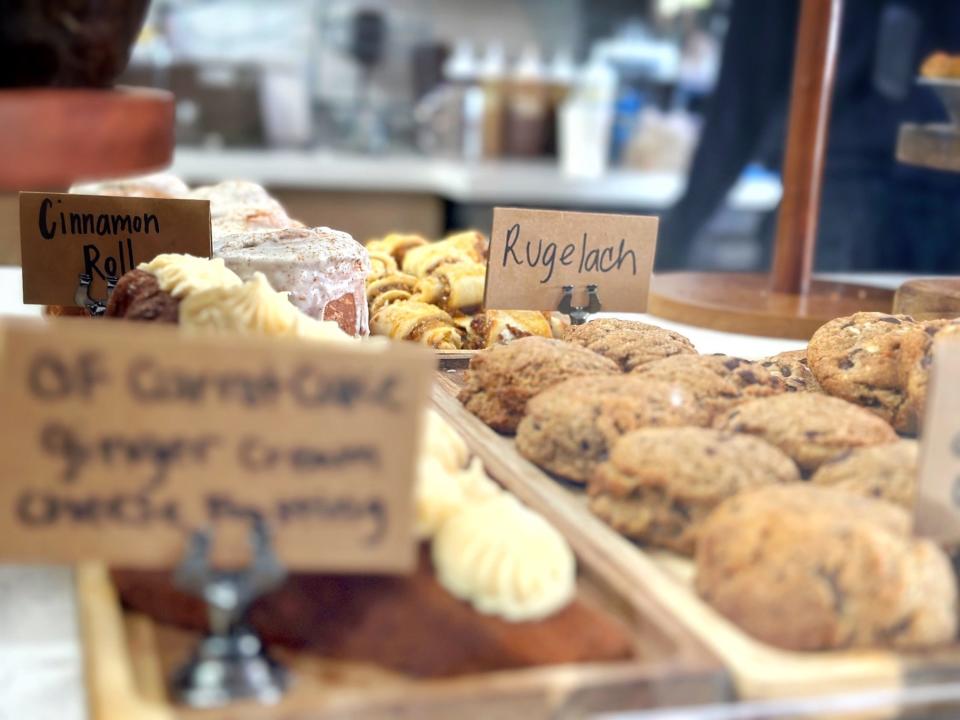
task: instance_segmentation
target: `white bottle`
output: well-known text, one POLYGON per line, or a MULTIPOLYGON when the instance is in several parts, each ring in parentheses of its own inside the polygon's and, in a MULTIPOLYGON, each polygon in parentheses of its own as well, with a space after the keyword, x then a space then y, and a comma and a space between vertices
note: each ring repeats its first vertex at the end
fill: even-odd
POLYGON ((462 157, 468 160, 477 160, 481 158, 483 153, 484 92, 478 83, 479 68, 473 47, 469 41, 457 41, 453 52, 444 65, 443 72, 446 79, 456 92, 460 118, 459 146, 462 157))
POLYGON ((582 70, 573 91, 561 107, 559 129, 560 166, 563 174, 572 177, 595 179, 602 177, 608 168, 615 99, 617 86, 617 74, 606 62, 594 59, 582 70))
POLYGON ((479 79, 484 94, 483 107, 483 158, 497 158, 503 154, 504 124, 506 86, 505 80, 506 58, 503 46, 498 43, 493 43, 488 46, 480 66, 479 79))

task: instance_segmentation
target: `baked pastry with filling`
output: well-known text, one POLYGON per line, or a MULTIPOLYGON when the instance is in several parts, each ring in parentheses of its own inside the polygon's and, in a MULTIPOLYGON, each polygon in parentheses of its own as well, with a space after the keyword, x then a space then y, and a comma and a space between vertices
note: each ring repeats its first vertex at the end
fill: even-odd
POLYGON ((568 317, 559 313, 545 313, 537 311, 521 311, 487 310, 470 317, 465 326, 466 337, 465 348, 474 349, 481 349, 509 342, 522 337, 536 336, 545 337, 556 337, 554 327, 556 322, 552 316, 568 317))
POLYGON ((158 173, 143 176, 111 180, 100 182, 75 184, 68 191, 73 194, 99 195, 121 197, 174 198, 187 198, 191 195, 189 188, 181 179, 170 173, 158 173))
POLYGON ((347 334, 358 336, 369 334, 365 283, 370 265, 366 250, 347 233, 322 227, 308 228, 301 227, 281 230, 250 232, 220 236, 214 239, 214 256, 222 259, 243 280, 251 278, 255 272, 262 272, 274 289, 289 293, 289 300, 307 315, 319 320, 335 320, 347 334))
POLYGON ((422 236, 414 234, 391 233, 381 239, 370 240, 366 244, 366 248, 371 254, 390 256, 397 265, 402 265, 407 252, 415 248, 428 244, 428 240, 422 236))
POLYGON ((483 304, 486 270, 484 264, 466 263, 442 264, 433 269, 428 275, 419 279, 413 293, 412 299, 422 302, 434 304, 452 314, 468 314, 476 311, 483 304))
POLYGON ((455 350, 460 349, 462 341, 460 333, 451 316, 443 310, 435 306, 412 301, 399 301, 382 307, 372 316, 371 329, 374 334, 388 337, 395 340, 407 340, 421 343, 436 349, 455 350))
POLYGON ((281 204, 262 187, 252 182, 234 180, 196 188, 189 193, 191 198, 208 200, 210 204, 212 234, 215 242, 221 236, 258 230, 274 230, 295 227, 303 227, 302 223, 291 218, 281 204))
POLYGON ((487 255, 488 243, 484 235, 476 231, 465 231, 436 242, 422 245, 409 249, 403 256, 401 265, 404 272, 420 278, 425 277, 441 265, 460 263, 473 264, 484 263, 487 255))

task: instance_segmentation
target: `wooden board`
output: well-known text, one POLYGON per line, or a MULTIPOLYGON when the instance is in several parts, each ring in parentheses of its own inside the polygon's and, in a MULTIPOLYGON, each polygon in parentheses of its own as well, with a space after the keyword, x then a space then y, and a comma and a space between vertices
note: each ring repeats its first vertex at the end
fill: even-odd
POLYGON ((808 294, 800 295, 773 292, 770 288, 770 278, 766 274, 678 272, 654 275, 650 293, 648 311, 652 315, 695 326, 733 333, 807 340, 824 322, 860 311, 891 312, 893 300, 893 291, 874 287, 813 280, 808 294))
POLYGON ((618 534, 589 511, 582 489, 554 479, 518 454, 512 438, 496 433, 460 405, 455 396, 462 384, 462 372, 441 372, 434 388, 434 403, 441 413, 468 441, 495 476, 528 505, 539 510, 582 550, 587 547, 634 587, 644 587, 646 599, 664 607, 725 662, 741 699, 766 700, 894 688, 960 679, 960 645, 943 651, 903 655, 883 650, 807 653, 784 651, 754 640, 700 599, 692 588, 693 568, 690 560, 668 552, 650 552, 618 534))
MULTIPOLYGON (((275 707, 245 704, 220 710, 194 711, 171 703, 166 680, 185 659, 196 641, 195 634, 159 625, 142 615, 124 614, 104 565, 80 565, 76 572, 92 719, 99 720, 256 720, 408 718, 528 720, 559 717, 579 718, 598 712, 669 705, 687 705, 728 700, 733 695, 729 680, 718 659, 659 603, 635 577, 621 575, 620 568, 604 550, 578 536, 569 538, 578 559, 579 598, 612 614, 626 624, 634 638, 635 658, 619 662, 553 666, 496 672, 449 679, 415 680, 370 665, 328 661, 311 655, 272 650, 294 673, 295 681, 289 694, 275 707)), ((484 448, 470 446, 479 455, 484 448)))

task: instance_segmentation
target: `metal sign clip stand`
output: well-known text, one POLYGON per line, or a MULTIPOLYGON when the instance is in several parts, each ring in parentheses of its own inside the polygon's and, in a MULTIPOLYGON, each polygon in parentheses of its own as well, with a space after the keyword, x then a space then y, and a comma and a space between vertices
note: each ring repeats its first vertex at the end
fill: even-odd
POLYGON ((118 277, 110 276, 107 277, 107 295, 105 300, 97 300, 92 298, 90 294, 90 288, 92 281, 92 276, 84 273, 79 273, 79 278, 78 285, 75 291, 74 302, 79 306, 85 308, 90 315, 96 317, 104 315, 106 311, 107 304, 118 281, 118 277))
POLYGON ((602 311, 602 306, 598 294, 598 284, 590 284, 586 286, 588 298, 588 304, 585 306, 573 306, 572 301, 574 285, 566 285, 562 286, 562 296, 559 304, 557 310, 562 313, 569 315, 572 325, 580 325, 585 323, 590 315, 602 311))
POLYGON ((180 588, 203 599, 208 607, 209 632, 200 642, 189 662, 174 675, 173 684, 179 699, 190 706, 200 708, 218 707, 235 701, 252 699, 264 703, 276 703, 286 690, 288 679, 287 671, 267 654, 261 640, 246 622, 246 613, 254 600, 277 587, 287 575, 271 548, 268 532, 262 521, 254 521, 251 531, 252 561, 246 568, 234 571, 216 571, 209 566, 210 536, 205 530, 193 533, 187 553, 174 575, 174 581, 180 588))

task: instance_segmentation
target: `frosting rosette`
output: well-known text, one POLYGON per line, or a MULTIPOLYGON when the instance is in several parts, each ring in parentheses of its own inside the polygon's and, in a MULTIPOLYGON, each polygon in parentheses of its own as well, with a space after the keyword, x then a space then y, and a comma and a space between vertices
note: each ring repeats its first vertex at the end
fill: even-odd
POLYGON ((432 557, 439 582, 452 594, 470 603, 480 612, 515 622, 542 620, 560 610, 574 598, 576 584, 576 564, 573 552, 563 537, 543 517, 524 506, 510 494, 500 493, 493 497, 465 508, 445 521, 433 540, 432 557))
POLYGON ((154 275, 161 290, 180 300, 196 293, 218 288, 240 286, 242 282, 238 275, 228 268, 222 259, 217 258, 211 259, 182 254, 166 253, 157 256, 149 262, 138 264, 138 269, 154 275))
POLYGON ((448 520, 476 503, 501 494, 501 489, 486 475, 481 461, 477 458, 465 469, 450 470, 435 456, 424 454, 419 460, 415 489, 416 535, 421 539, 433 538, 448 520))

